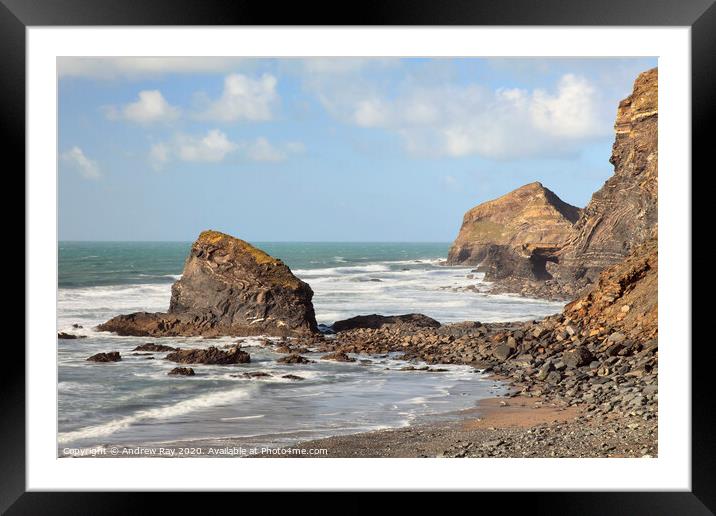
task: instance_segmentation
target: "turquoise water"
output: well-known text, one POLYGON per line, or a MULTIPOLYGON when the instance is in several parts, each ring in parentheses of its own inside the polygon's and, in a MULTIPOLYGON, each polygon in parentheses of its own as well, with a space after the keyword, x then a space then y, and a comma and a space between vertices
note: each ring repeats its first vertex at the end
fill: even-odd
MULTIPOLYGON (((174 276, 181 273, 184 261, 191 246, 192 242, 59 242, 59 288, 66 288, 103 285, 117 285, 151 283, 169 283, 175 281, 174 276)), ((378 262, 446 258, 450 243, 320 243, 257 242, 253 244, 283 261, 292 269, 317 269, 329 267, 367 264, 378 262)))
MULTIPOLYGON (((139 311, 162 311, 168 309, 171 285, 179 278, 190 246, 189 242, 60 242, 57 330, 86 336, 79 340, 58 340, 58 454, 63 456, 67 447, 126 446, 232 442, 242 446, 284 445, 312 438, 408 425, 427 418, 438 418, 475 405, 478 400, 500 391, 498 386, 468 366, 448 366, 448 373, 415 373, 398 370, 406 364, 399 356, 371 357, 372 364, 323 362, 317 352, 307 354, 316 364, 278 365, 277 356, 258 339, 241 339, 253 362, 228 366, 195 365, 196 377, 169 377, 167 373, 174 365, 157 352, 152 360, 131 353, 134 347, 149 341, 185 348, 229 345, 237 339, 151 338, 123 337, 95 330, 96 325, 118 314, 139 311), (96 365, 85 360, 89 355, 109 351, 120 351, 122 362, 96 365), (273 376, 250 380, 240 373, 265 370, 273 376), (285 373, 303 376, 303 382, 280 378, 285 373)), ((327 326, 340 319, 368 313, 395 314, 420 312, 446 323, 465 320, 496 321, 538 318, 559 311, 562 304, 503 295, 489 295, 487 284, 467 267, 444 267, 448 243, 256 243, 261 248, 286 262, 297 276, 312 285, 317 321, 327 326)))

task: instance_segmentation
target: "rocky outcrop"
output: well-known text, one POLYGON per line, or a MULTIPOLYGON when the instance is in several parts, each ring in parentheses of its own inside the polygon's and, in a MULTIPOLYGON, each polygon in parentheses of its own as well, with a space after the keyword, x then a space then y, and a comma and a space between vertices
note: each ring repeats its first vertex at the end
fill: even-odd
POLYGON ((113 351, 115 352, 103 352, 93 355, 86 359, 88 361, 104 363, 109 362, 113 362, 122 361, 121 356, 119 352, 113 351))
POLYGON ((547 261, 554 261, 554 255, 569 236, 573 225, 581 215, 579 208, 567 204, 537 181, 517 189, 499 198, 476 206, 465 214, 459 234, 449 250, 447 265, 480 265, 486 279, 493 280, 514 276, 542 280, 551 277, 546 267, 547 261))
POLYGON ((64 332, 58 332, 57 337, 59 339, 71 339, 86 338, 86 336, 84 335, 79 335, 71 334, 64 332))
POLYGON ((140 312, 116 317, 99 326, 99 330, 134 336, 206 336, 287 335, 316 333, 317 328, 312 301, 313 293, 309 285, 295 277, 284 263, 242 240, 216 231, 204 231, 192 246, 184 267, 182 278, 173 285, 169 310, 165 313, 140 312))
POLYGON ((282 357, 277 360, 277 363, 284 364, 306 364, 313 363, 313 361, 302 356, 298 354, 292 354, 282 357))
POLYGON ((158 352, 163 352, 176 351, 179 349, 171 346, 153 343, 145 343, 134 348, 133 351, 158 352))
POLYGON ((346 353, 338 351, 339 352, 329 353, 321 357, 322 360, 330 360, 340 362, 355 362, 356 359, 349 356, 346 353))
POLYGON ((408 314, 392 316, 386 316, 375 314, 360 316, 338 321, 333 324, 332 331, 337 332, 360 328, 377 328, 397 326, 422 327, 431 327, 435 328, 440 327, 440 322, 422 314, 408 314))
POLYGON ((165 358, 174 362, 186 364, 216 364, 221 365, 243 363, 250 363, 250 354, 242 350, 237 346, 225 351, 212 346, 206 349, 194 349, 178 350, 168 354, 165 358))
POLYGON ((658 70, 654 68, 639 75, 635 82, 632 94, 619 104, 615 125, 616 137, 613 146, 610 161, 614 166, 614 174, 592 198, 575 225, 570 237, 559 254, 558 276, 562 281, 584 278, 595 281, 601 270, 624 259, 635 247, 649 239, 657 229, 658 139, 657 135, 658 115, 658 70))
POLYGON ((179 367, 177 367, 172 369, 172 370, 168 372, 168 375, 173 376, 195 376, 195 372, 193 368, 179 367))

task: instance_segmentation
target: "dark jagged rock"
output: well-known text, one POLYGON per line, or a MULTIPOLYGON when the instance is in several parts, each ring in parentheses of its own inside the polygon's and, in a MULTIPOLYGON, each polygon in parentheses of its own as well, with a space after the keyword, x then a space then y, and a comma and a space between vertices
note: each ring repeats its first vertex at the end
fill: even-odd
POLYGON ((588 364, 592 361, 593 357, 587 348, 579 346, 575 348, 564 352, 562 359, 566 366, 572 368, 577 368, 588 364))
POLYGON ((95 354, 86 359, 87 361, 100 362, 116 362, 122 360, 119 352, 103 352, 95 354))
POLYGON ((360 328, 380 328, 392 326, 431 327, 435 328, 440 327, 440 323, 436 320, 422 314, 409 314, 393 316, 386 316, 375 314, 370 315, 359 316, 335 322, 332 327, 333 331, 337 332, 360 328))
POLYGON ((610 161, 614 166, 614 174, 592 198, 574 227, 571 235, 558 256, 560 264, 558 274, 564 281, 584 277, 595 281, 601 270, 624 259, 637 246, 655 235, 658 221, 658 70, 654 68, 639 75, 634 84, 633 93, 619 104, 615 125, 616 136, 610 161))
POLYGON ((329 353, 321 357, 321 359, 326 360, 330 360, 340 362, 355 362, 356 360, 355 358, 349 357, 346 353, 342 352, 335 352, 333 353, 329 353))
POLYGON ((58 332, 57 337, 59 339, 71 339, 86 338, 86 336, 82 335, 76 335, 63 332, 58 332))
POLYGON ((546 268, 546 263, 554 260, 554 254, 562 245, 570 233, 572 226, 579 216, 580 209, 563 202, 558 196, 537 181, 517 189, 497 199, 478 205, 466 213, 458 236, 449 250, 447 265, 479 265, 478 271, 485 272, 487 280, 494 280, 512 276, 543 280, 551 277, 546 268))
POLYGON ((157 352, 176 351, 180 348, 154 343, 145 343, 134 348, 133 351, 157 352))
POLYGON ((116 317, 98 326, 99 331, 111 331, 121 335, 140 336, 200 336, 210 337, 222 335, 242 336, 266 334, 272 335, 308 334, 318 332, 312 301, 313 293, 309 285, 295 277, 283 262, 241 240, 216 231, 203 231, 192 247, 184 267, 182 278, 173 285, 169 311, 165 313, 140 312, 116 317))
POLYGON ((243 377, 244 376, 248 378, 256 378, 269 377, 273 376, 269 373, 261 371, 257 371, 255 372, 249 372, 243 373, 243 377))
POLYGON ((170 361, 187 364, 192 364, 196 363, 205 364, 218 364, 222 365, 227 364, 250 363, 250 354, 237 347, 224 351, 212 346, 206 349, 194 349, 178 350, 168 354, 165 358, 170 361))
POLYGON ((295 380, 299 381, 300 380, 304 380, 304 378, 296 375, 288 374, 287 375, 283 375, 281 378, 289 379, 291 380, 295 380))
POLYGON ((313 361, 302 356, 297 354, 291 354, 280 358, 277 361, 277 363, 286 364, 304 364, 313 363, 313 361))
POLYGON ((168 375, 185 376, 195 376, 195 372, 193 368, 180 367, 176 367, 171 370, 168 374, 168 375))

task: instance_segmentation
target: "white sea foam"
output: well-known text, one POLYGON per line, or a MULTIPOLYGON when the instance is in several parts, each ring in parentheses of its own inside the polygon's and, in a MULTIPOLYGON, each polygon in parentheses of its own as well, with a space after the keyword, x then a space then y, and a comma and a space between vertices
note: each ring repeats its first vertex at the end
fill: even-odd
MULTIPOLYGON (((436 266, 441 260, 427 259, 423 260, 404 260, 312 269, 295 269, 296 275, 310 284, 315 293, 313 300, 318 322, 329 325, 338 320, 354 316, 375 313, 393 315, 411 312, 420 312, 444 322, 453 322, 465 320, 479 320, 485 322, 539 318, 560 311, 562 303, 531 299, 510 295, 492 295, 486 292, 465 291, 464 287, 473 286, 486 291, 488 286, 482 279, 483 274, 470 272, 470 268, 436 266)), ((71 330, 71 324, 79 321, 88 325, 96 325, 119 313, 138 311, 162 311, 167 309, 171 293, 171 284, 128 285, 104 286, 59 290, 58 297, 59 318, 57 327, 71 330)))
POLYGON ((247 398, 251 395, 252 391, 247 388, 205 394, 181 401, 171 405, 137 411, 129 415, 100 424, 86 427, 78 430, 58 434, 58 442, 63 443, 89 438, 104 437, 125 429, 136 423, 147 420, 162 420, 183 415, 198 410, 223 405, 247 398))
POLYGON ((258 414, 256 415, 242 416, 230 417, 220 418, 221 421, 228 421, 243 420, 258 419, 263 418, 266 416, 263 414, 258 414))

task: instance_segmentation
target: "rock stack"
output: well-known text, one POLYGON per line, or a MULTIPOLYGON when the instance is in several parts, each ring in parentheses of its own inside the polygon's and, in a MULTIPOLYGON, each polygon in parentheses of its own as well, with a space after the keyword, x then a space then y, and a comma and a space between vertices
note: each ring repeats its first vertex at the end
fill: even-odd
POLYGON ((192 246, 184 267, 182 278, 173 285, 169 310, 165 313, 153 313, 141 312, 118 316, 100 325, 99 330, 134 336, 210 336, 287 335, 316 333, 317 327, 312 301, 313 293, 309 285, 298 279, 283 262, 240 239, 215 231, 203 231, 192 246))

